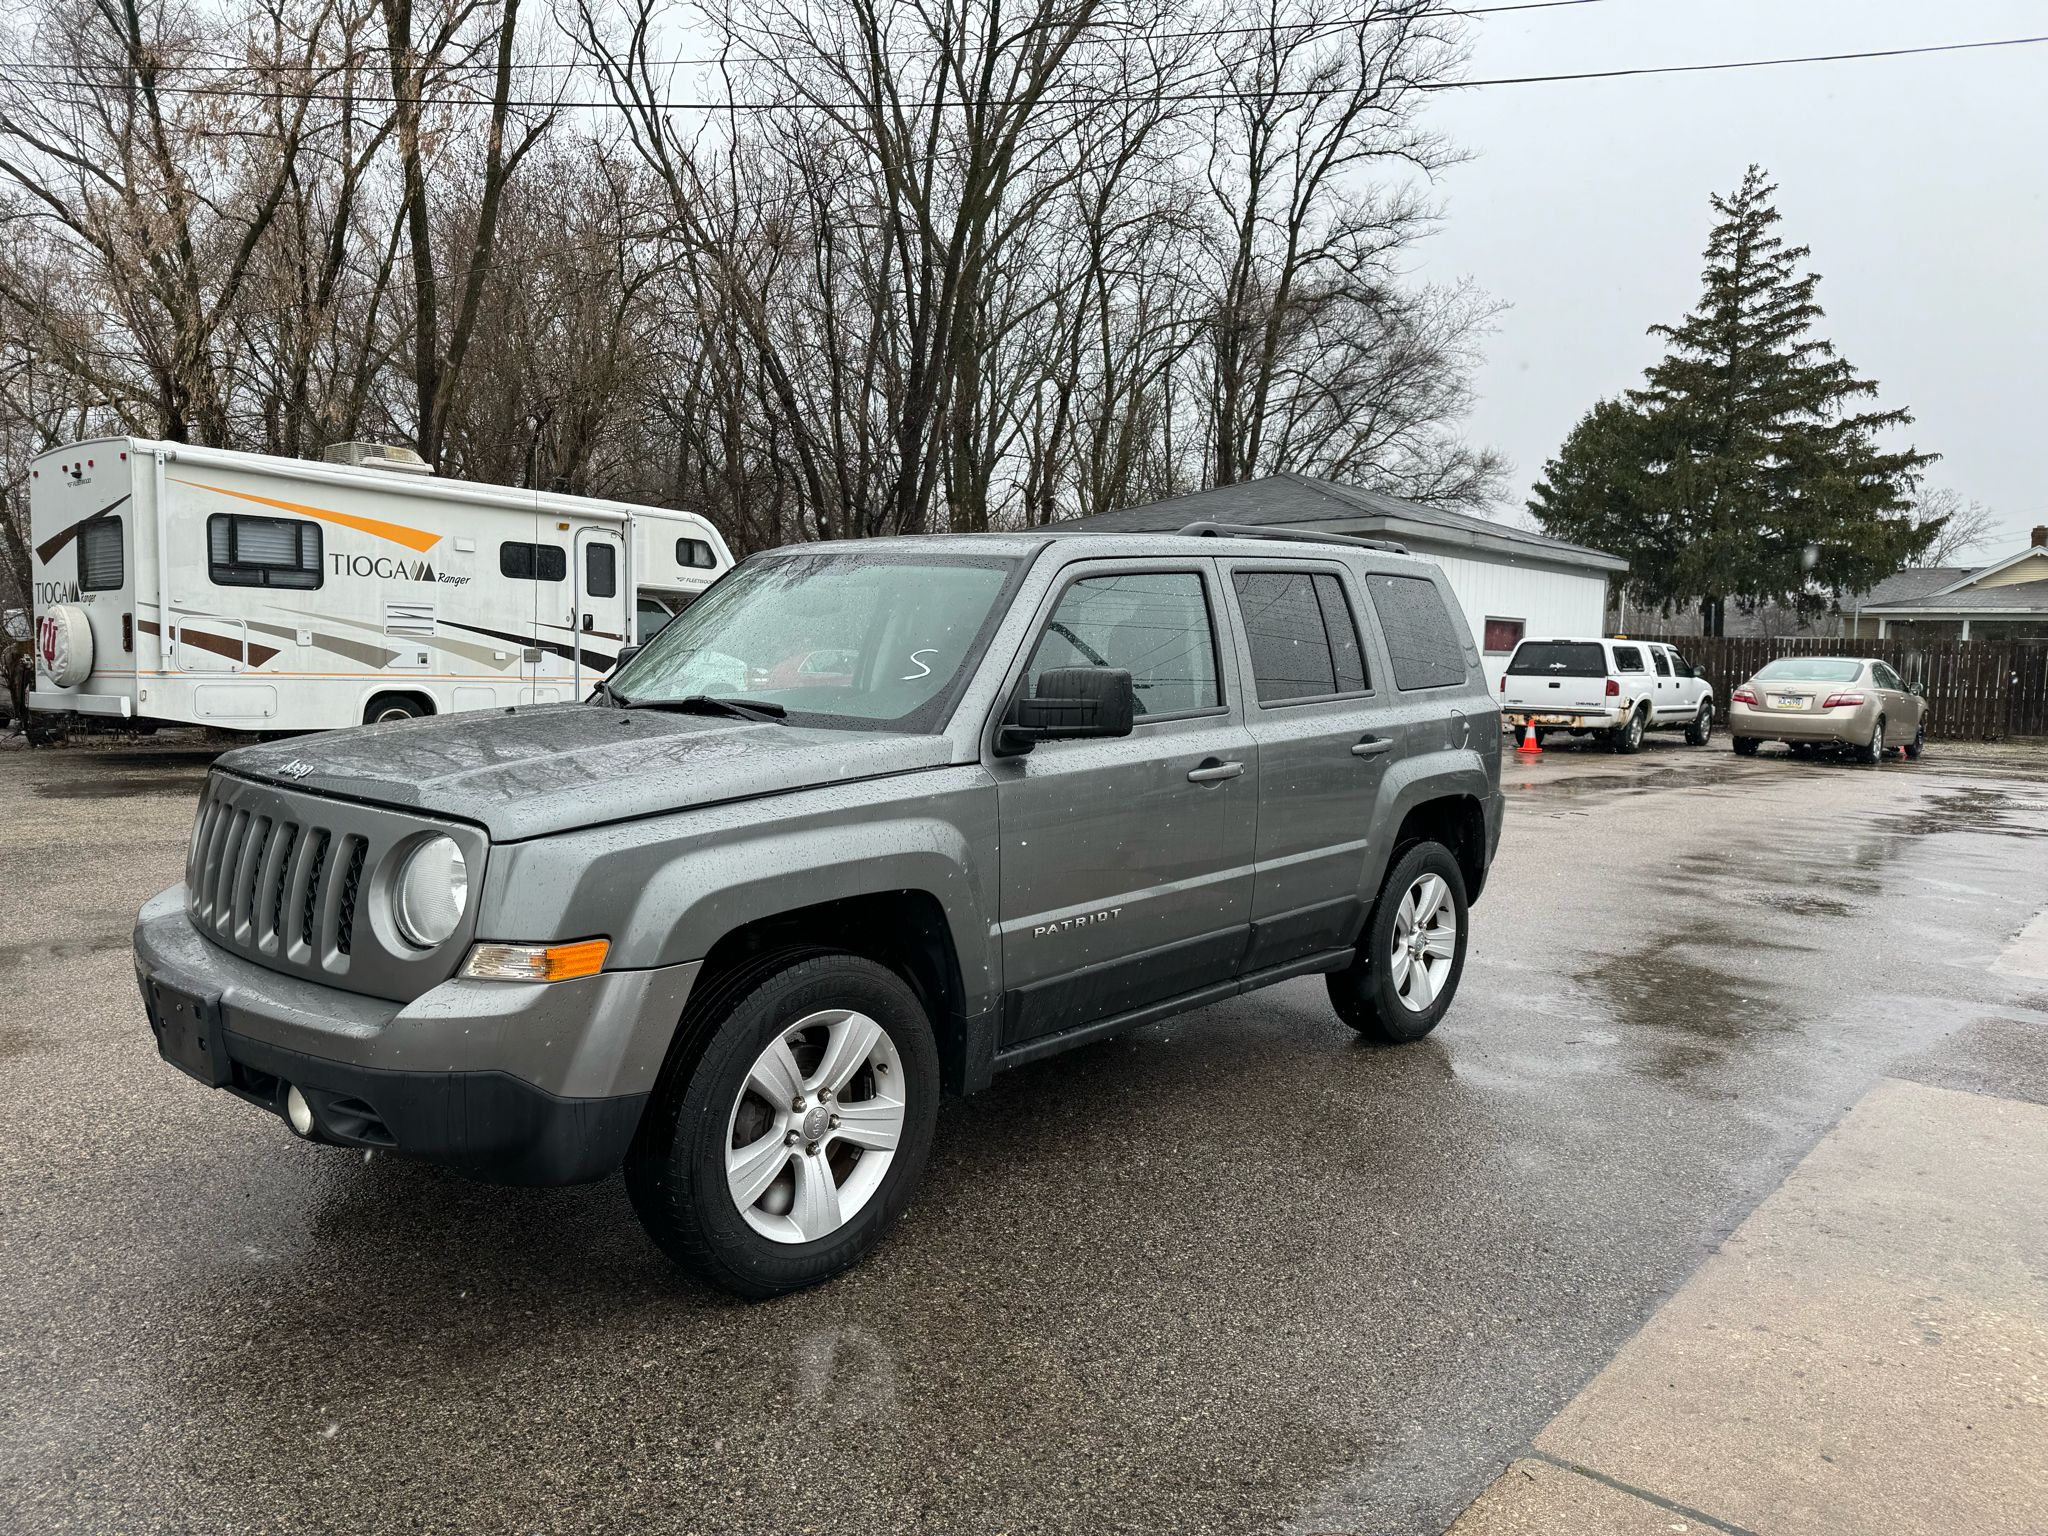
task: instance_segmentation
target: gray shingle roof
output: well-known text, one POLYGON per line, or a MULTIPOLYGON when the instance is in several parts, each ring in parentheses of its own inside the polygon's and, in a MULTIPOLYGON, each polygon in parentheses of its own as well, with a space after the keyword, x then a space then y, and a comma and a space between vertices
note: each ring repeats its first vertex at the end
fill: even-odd
POLYGON ((1411 503, 1362 488, 1295 474, 1279 474, 1057 524, 1060 529, 1108 532, 1167 532, 1201 520, 1264 527, 1307 526, 1323 531, 1439 540, 1560 563, 1616 571, 1628 568, 1620 557, 1472 515, 1411 503))
POLYGON ((1975 612, 1998 611, 2048 614, 2048 579, 1997 586, 1970 588, 1940 596, 1928 595, 1879 603, 1874 598, 1865 601, 1865 608, 1882 608, 1889 612, 1975 612))
POLYGON ((1869 591, 1843 603, 1844 608, 1872 606, 1911 600, 1939 590, 1970 575, 1978 567, 1921 567, 1902 570, 1876 583, 1869 591))

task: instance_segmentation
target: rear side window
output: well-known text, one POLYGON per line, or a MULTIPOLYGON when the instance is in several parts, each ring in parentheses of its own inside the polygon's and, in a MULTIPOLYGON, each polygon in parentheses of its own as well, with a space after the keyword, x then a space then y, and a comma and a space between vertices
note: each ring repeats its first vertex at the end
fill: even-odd
POLYGON ((1233 579, 1252 654, 1255 688, 1259 701, 1266 704, 1364 691, 1366 674, 1355 621, 1339 579, 1332 574, 1304 572, 1239 572, 1233 579))
POLYGON ((124 543, 122 521, 118 516, 104 516, 87 524, 78 535, 80 591, 101 591, 118 589, 124 585, 125 577, 124 543))
POLYGON ((1153 716, 1214 707, 1220 704, 1212 620, 1200 576, 1192 573, 1133 573, 1077 580, 1062 596, 1027 667, 1027 686, 1035 696, 1040 677, 1048 670, 1078 667, 1107 667, 1131 671, 1138 715, 1153 716))
POLYGON ((214 585, 264 587, 309 590, 323 585, 321 525, 309 520, 216 514, 208 518, 209 577, 214 585))
POLYGON ((1652 648, 1651 654, 1658 674, 1662 676, 1670 676, 1672 672, 1671 664, 1665 651, 1660 648, 1652 648))
POLYGON ((592 597, 608 598, 617 594, 617 548, 608 542, 593 541, 586 545, 586 593, 592 597))
POLYGON ((1589 642, 1528 641, 1516 650, 1506 669, 1509 674, 1528 675, 1588 677, 1604 677, 1608 671, 1605 654, 1600 644, 1589 642))
POLYGON ((1434 583, 1426 578, 1374 574, 1367 578, 1367 588, 1385 635, 1396 686, 1404 691, 1461 684, 1466 678, 1465 645, 1434 583))
POLYGON ((716 554, 709 542, 701 539, 682 537, 676 542, 676 557, 679 564, 687 568, 714 569, 717 564, 716 554))
POLYGON ((566 579, 567 569, 566 554, 562 548, 547 544, 507 541, 500 545, 500 575, 514 579, 558 582, 566 579))

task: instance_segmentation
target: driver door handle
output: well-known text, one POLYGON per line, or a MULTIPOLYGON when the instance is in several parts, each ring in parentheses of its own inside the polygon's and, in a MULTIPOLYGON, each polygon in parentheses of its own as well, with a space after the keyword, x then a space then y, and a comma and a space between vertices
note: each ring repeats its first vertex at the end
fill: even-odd
POLYGON ((1210 759, 1199 766, 1188 771, 1187 780, 1193 783, 1214 783, 1238 777, 1244 772, 1243 762, 1233 761, 1226 762, 1210 759))
POLYGON ((1350 748, 1351 754, 1362 759, 1378 756, 1391 750, 1393 743, 1391 739, 1383 738, 1367 737, 1362 739, 1350 748))

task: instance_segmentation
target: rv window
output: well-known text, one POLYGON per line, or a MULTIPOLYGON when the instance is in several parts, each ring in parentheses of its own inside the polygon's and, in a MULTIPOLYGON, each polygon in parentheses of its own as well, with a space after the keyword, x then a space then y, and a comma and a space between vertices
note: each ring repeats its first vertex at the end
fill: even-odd
POLYGON ((79 536, 79 587, 81 591, 100 591, 117 589, 123 586, 125 578, 122 521, 118 516, 105 516, 87 524, 79 536))
POLYGON ((507 541, 500 546, 500 575, 515 579, 558 582, 566 579, 567 565, 565 553, 560 547, 546 544, 507 541))
POLYGON ((587 595, 598 598, 610 598, 617 594, 617 548, 608 542, 594 541, 586 545, 586 569, 585 578, 587 595))
POLYGON ((209 578, 214 585, 272 587, 308 590, 322 586, 322 531, 319 524, 306 520, 215 514, 208 518, 209 578))
POLYGON ((678 563, 687 568, 712 569, 717 565, 716 553, 708 542, 700 539, 684 537, 678 539, 676 547, 678 563))

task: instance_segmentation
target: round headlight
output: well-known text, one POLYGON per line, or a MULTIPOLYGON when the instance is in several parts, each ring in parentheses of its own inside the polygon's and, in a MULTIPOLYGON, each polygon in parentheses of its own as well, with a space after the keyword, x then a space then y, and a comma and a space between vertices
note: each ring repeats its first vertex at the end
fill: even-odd
POLYGON ((403 936, 418 947, 432 949, 447 940, 457 929, 466 906, 468 879, 466 862, 456 842, 444 835, 437 835, 420 844, 406 859, 396 882, 396 917, 403 936))

